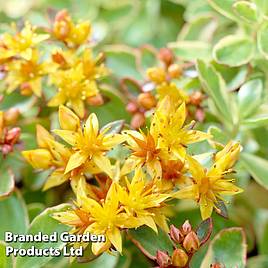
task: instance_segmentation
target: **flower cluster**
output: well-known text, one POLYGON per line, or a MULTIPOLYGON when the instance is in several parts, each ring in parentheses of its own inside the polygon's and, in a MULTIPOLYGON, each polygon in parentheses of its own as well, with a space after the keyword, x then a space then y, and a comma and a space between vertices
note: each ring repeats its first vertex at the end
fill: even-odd
POLYGON ((37 140, 40 148, 23 152, 24 157, 36 169, 53 169, 43 189, 50 188, 69 180, 76 195, 76 201, 73 209, 55 214, 54 217, 62 223, 73 227, 72 232, 77 233, 91 232, 95 234, 105 234, 107 238, 106 243, 92 243, 92 251, 96 255, 112 247, 121 252, 122 248, 121 232, 126 229, 135 228, 146 225, 157 232, 157 226, 168 232, 166 209, 168 200, 188 198, 195 200, 200 206, 202 218, 205 219, 211 216, 213 208, 217 208, 217 203, 225 195, 231 195, 241 192, 241 189, 233 184, 234 179, 226 176, 234 172, 232 168, 238 157, 241 148, 238 143, 230 142, 220 151, 215 154, 213 166, 207 170, 193 156, 189 155, 187 147, 191 144, 213 138, 208 133, 193 129, 195 122, 186 123, 186 106, 184 102, 174 102, 168 95, 159 102, 151 120, 151 125, 147 132, 126 129, 115 133, 109 124, 100 129, 97 117, 94 113, 90 114, 86 121, 81 123, 78 116, 65 106, 59 106, 59 121, 61 128, 52 131, 64 141, 67 146, 59 142, 41 126, 37 126, 37 140), (114 162, 110 155, 110 151, 116 147, 122 148, 126 147, 129 153, 124 161, 114 162))
POLYGON ((188 92, 184 90, 179 86, 179 82, 183 74, 184 65, 175 62, 175 58, 171 50, 167 48, 162 48, 156 53, 159 59, 159 66, 153 67, 147 69, 147 80, 141 85, 134 80, 128 79, 123 79, 121 82, 121 87, 128 99, 128 103, 126 109, 132 116, 131 126, 135 129, 137 129, 145 125, 146 117, 146 113, 154 109, 157 105, 157 101, 161 101, 168 96, 172 101, 178 105, 184 103, 187 107, 187 113, 189 117, 202 122, 204 119, 205 115, 203 107, 203 101, 205 97, 201 91, 188 92), (131 92, 127 86, 127 82, 132 83, 138 90, 138 95, 131 92))
POLYGON ((45 85, 52 86, 57 89, 58 93, 47 102, 48 106, 57 106, 65 104, 74 110, 81 119, 85 114, 85 103, 92 105, 101 105, 103 101, 99 91, 99 87, 96 81, 109 73, 103 63, 104 58, 102 54, 98 55, 95 59, 89 41, 91 30, 91 25, 87 21, 75 24, 66 10, 62 10, 56 16, 52 28, 43 33, 44 30, 32 26, 29 22, 25 22, 24 26, 21 30, 14 28, 14 34, 5 33, 0 40, 0 59, 1 69, 4 75, 4 81, 7 87, 6 92, 10 93, 19 88, 22 95, 34 95, 38 97, 43 96, 42 89, 45 85), (43 43, 47 46, 52 46, 48 53, 44 48, 43 43))

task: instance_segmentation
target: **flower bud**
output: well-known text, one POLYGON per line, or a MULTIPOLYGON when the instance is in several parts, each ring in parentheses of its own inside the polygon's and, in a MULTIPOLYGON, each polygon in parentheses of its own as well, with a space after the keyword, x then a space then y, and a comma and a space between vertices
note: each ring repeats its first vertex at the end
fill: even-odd
POLYGON ((199 106, 203 100, 204 98, 203 94, 199 91, 195 91, 197 92, 193 92, 190 96, 190 103, 196 106, 199 106))
POLYGON ((180 249, 175 249, 172 256, 172 265, 178 267, 185 267, 186 263, 187 265, 188 260, 188 256, 185 252, 184 250, 180 249))
POLYGON ((182 72, 182 68, 177 64, 173 64, 169 66, 168 69, 168 73, 171 78, 179 78, 181 76, 182 72))
POLYGON ((181 228, 181 230, 184 236, 185 235, 187 235, 190 231, 191 233, 192 228, 191 223, 190 225, 189 220, 186 220, 183 224, 181 228))
POLYGON ((104 102, 103 98, 101 94, 97 94, 97 95, 87 98, 87 103, 92 106, 100 106, 104 104, 104 102))
POLYGON ((69 34, 71 30, 71 20, 69 15, 67 11, 66 10, 62 10, 58 12, 55 18, 55 22, 53 28, 53 32, 56 38, 60 40, 63 40, 68 37, 69 34))
POLYGON ((20 128, 16 127, 17 128, 12 128, 12 129, 8 131, 5 137, 5 143, 13 145, 14 144, 19 140, 19 137, 21 132, 20 128))
POLYGON ((20 91, 23 96, 30 96, 32 93, 32 89, 31 85, 27 82, 25 82, 21 84, 20 87, 20 91))
POLYGON ((5 156, 9 153, 12 152, 13 148, 14 147, 8 144, 4 144, 1 149, 3 156, 5 156))
POLYGON ((143 113, 139 112, 137 113, 135 113, 132 118, 131 122, 131 126, 132 128, 137 129, 141 127, 145 124, 145 117, 143 113))
MULTIPOLYGON (((80 126, 80 121, 78 117, 69 109, 62 105, 59 108, 59 119, 60 125, 63 130, 67 130, 76 131, 80 126)), ((41 130, 43 129, 38 128, 41 130)), ((46 134, 46 131, 45 132, 46 134)))
POLYGON ((67 63, 64 57, 61 53, 57 51, 58 52, 53 53, 52 56, 52 60, 56 63, 63 66, 67 63))
POLYGON ((5 111, 3 116, 5 124, 6 125, 15 125, 19 116, 20 113, 18 109, 16 108, 10 108, 9 110, 5 111))
POLYGON ((131 101, 127 104, 126 109, 129 113, 134 114, 138 111, 138 107, 136 103, 131 101))
POLYGON ((168 267, 170 265, 171 261, 170 257, 167 252, 161 251, 162 250, 157 250, 156 256, 156 260, 160 267, 168 267))
POLYGON ((153 82, 157 84, 160 84, 166 81, 166 74, 164 70, 164 69, 157 67, 152 67, 154 68, 149 68, 147 71, 147 75, 149 79, 153 82))
POLYGON ((198 250, 198 249, 200 245, 199 239, 198 238, 195 232, 193 231, 191 231, 191 232, 187 234, 183 242, 183 246, 187 252, 192 253, 198 250))
POLYGON ((161 48, 158 55, 159 59, 167 65, 165 66, 169 66, 172 63, 174 59, 173 54, 171 50, 167 48, 161 48))
POLYGON ((53 159, 52 156, 48 150, 44 149, 34 149, 36 150, 23 151, 22 154, 27 161, 34 167, 32 168, 41 169, 47 169, 51 167, 53 159))
POLYGON ((173 225, 171 225, 170 228, 170 237, 174 242, 178 243, 178 244, 182 242, 184 237, 180 230, 173 225))
POLYGON ((156 100, 154 96, 150 93, 141 93, 140 95, 139 93, 138 100, 138 104, 147 110, 148 110, 156 106, 156 100))

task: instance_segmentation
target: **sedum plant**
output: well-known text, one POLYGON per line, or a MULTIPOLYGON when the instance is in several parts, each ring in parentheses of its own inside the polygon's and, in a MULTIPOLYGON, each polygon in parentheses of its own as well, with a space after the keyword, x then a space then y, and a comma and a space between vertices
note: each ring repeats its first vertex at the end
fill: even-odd
MULTIPOLYGON (((266 40, 268 4, 264 1, 171 0, 137 1, 137 5, 127 0, 119 4, 115 1, 82 1, 79 7, 71 1, 59 1, 62 11, 49 0, 46 6, 50 8, 44 17, 44 2, 34 7, 29 6, 24 20, 1 25, 0 52, 0 153, 0 211, 3 218, 0 235, 0 249, 2 253, 11 246, 20 250, 53 248, 62 253, 66 248, 83 249, 83 256, 10 256, 1 253, 0 260, 4 267, 116 267, 157 267, 162 268, 215 267, 265 267, 268 260, 267 242, 268 214, 266 198, 268 186, 267 101, 267 57, 266 40), (4 241, 6 231, 23 234, 61 234, 65 232, 76 237, 91 234, 105 237, 104 241, 81 241, 17 242, 4 241), (151 24, 159 25, 159 33, 151 24), (92 12, 88 12, 88 4, 92 12)), ((1 4, 6 15, 5 21, 9 22, 11 16, 5 4, 1 4)))

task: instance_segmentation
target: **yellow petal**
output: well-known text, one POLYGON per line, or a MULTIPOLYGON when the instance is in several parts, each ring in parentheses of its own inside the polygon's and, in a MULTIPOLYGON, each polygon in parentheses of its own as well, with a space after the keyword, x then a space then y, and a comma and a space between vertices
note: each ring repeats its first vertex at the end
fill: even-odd
POLYGON ((199 194, 197 185, 192 185, 183 188, 173 194, 172 195, 173 198, 182 199, 193 199, 193 200, 197 199, 199 194))
POLYGON ((133 157, 129 157, 124 163, 122 168, 121 169, 120 175, 123 176, 131 172, 135 169, 138 164, 138 163, 137 159, 133 157))
POLYGON ((51 139, 52 140, 54 140, 53 136, 51 135, 50 134, 44 127, 38 124, 36 126, 36 137, 38 146, 42 148, 48 148, 48 144, 47 141, 51 139))
POLYGON ((103 146, 107 147, 108 150, 113 147, 119 144, 124 142, 125 141, 125 137, 123 135, 119 134, 109 134, 105 136, 103 140, 103 146))
POLYGON ((71 145, 74 146, 76 145, 76 142, 78 138, 78 133, 73 131, 67 130, 53 130, 53 132, 57 134, 59 136, 65 141, 71 145))
POLYGON ((85 114, 85 110, 84 103, 81 99, 77 98, 75 99, 70 100, 71 106, 72 108, 75 112, 80 118, 83 118, 85 114))
POLYGON ((153 218, 150 216, 145 216, 143 217, 138 217, 138 219, 153 230, 157 233, 158 233, 158 230, 153 218))
POLYGON ((98 134, 99 130, 99 124, 98 119, 95 113, 91 113, 86 121, 85 128, 85 132, 87 136, 91 136, 94 132, 95 138, 98 134))
POLYGON ((52 156, 48 150, 44 149, 36 149, 34 150, 23 151, 22 153, 23 157, 34 167, 32 168, 41 169, 47 169, 51 167, 53 159, 52 156))
POLYGON ((109 240, 104 241, 106 242, 102 242, 92 243, 91 249, 94 255, 99 255, 104 252, 108 250, 111 246, 111 244, 109 240))
POLYGON ((51 188, 59 185, 63 183, 69 179, 69 176, 64 175, 64 171, 58 169, 51 173, 46 182, 44 186, 43 187, 43 191, 45 191, 51 188))
POLYGON ((110 241, 112 244, 116 249, 118 251, 121 253, 122 251, 122 239, 120 231, 118 228, 115 227, 113 228, 112 229, 107 231, 107 236, 110 241))
POLYGON ((192 176, 196 183, 197 182, 201 181, 201 180, 205 175, 205 174, 204 170, 202 166, 198 161, 193 158, 189 156, 186 157, 187 161, 189 164, 189 170, 192 175, 192 176))
POLYGON ((65 130, 76 131, 80 126, 80 121, 78 117, 69 109, 66 107, 62 105, 59 108, 59 121, 61 128, 61 129, 65 130))
POLYGON ((212 213, 214 204, 212 204, 214 203, 205 197, 207 196, 202 195, 199 202, 200 206, 201 216, 203 220, 204 220, 210 217, 212 213))
POLYGON ((40 97, 41 96, 42 88, 42 79, 40 78, 38 78, 29 82, 30 85, 32 90, 36 96, 40 97))
POLYGON ((66 98, 64 94, 60 93, 56 94, 52 99, 51 98, 47 105, 50 107, 58 106, 65 103, 66 102, 66 98))
POLYGON ((70 158, 68 162, 65 170, 65 174, 78 167, 85 163, 85 161, 86 161, 88 157, 87 155, 80 152, 77 152, 73 154, 70 158))
POLYGON ((213 190, 218 192, 219 194, 226 195, 234 195, 243 192, 243 189, 233 184, 232 182, 226 181, 223 179, 216 181, 214 185, 213 186, 213 190))
POLYGON ((96 155, 97 154, 93 155, 92 160, 99 168, 105 172, 108 176, 112 178, 113 177, 112 166, 109 159, 106 157, 100 154, 96 155))

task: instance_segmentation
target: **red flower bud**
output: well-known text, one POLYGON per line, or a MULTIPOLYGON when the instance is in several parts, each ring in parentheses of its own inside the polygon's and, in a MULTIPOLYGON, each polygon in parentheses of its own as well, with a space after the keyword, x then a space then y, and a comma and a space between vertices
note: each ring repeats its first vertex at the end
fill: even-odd
POLYGON ((161 268, 163 267, 167 267, 171 264, 171 260, 170 257, 167 252, 161 251, 162 250, 157 250, 156 256, 156 260, 159 265, 161 268))
POLYGON ((181 228, 181 230, 184 236, 185 235, 187 235, 190 231, 191 233, 192 227, 188 220, 186 220, 183 224, 181 228))
POLYGON ((178 243, 178 244, 182 242, 184 237, 180 230, 173 225, 171 225, 170 228, 170 237, 174 242, 178 243))
POLYGON ((136 112, 132 118, 131 123, 131 127, 135 129, 137 129, 141 127, 145 124, 145 117, 143 113, 139 112, 137 114, 136 112))

